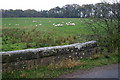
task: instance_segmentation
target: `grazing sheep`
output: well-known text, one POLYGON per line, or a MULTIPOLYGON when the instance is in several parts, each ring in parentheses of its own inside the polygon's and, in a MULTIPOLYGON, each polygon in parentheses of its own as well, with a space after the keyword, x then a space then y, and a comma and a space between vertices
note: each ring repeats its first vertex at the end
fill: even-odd
POLYGON ((53 23, 53 26, 55 26, 55 23, 53 23))
POLYGON ((66 22, 66 25, 71 26, 75 26, 75 23, 68 22, 67 24, 66 22))
POLYGON ((56 27, 62 27, 64 25, 62 24, 52 24, 56 27))
POLYGON ((19 26, 19 24, 14 24, 17 26, 19 26))
POLYGON ((71 26, 75 26, 75 23, 70 23, 69 25, 71 26))
POLYGON ((36 21, 32 20, 34 21, 31 22, 38 22, 36 21))
POLYGON ((38 24, 41 26, 43 24, 38 24))

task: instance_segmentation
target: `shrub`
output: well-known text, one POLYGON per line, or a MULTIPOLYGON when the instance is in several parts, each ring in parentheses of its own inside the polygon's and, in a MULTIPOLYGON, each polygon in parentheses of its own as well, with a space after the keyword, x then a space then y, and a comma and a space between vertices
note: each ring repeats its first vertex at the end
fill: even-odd
POLYGON ((113 18, 109 19, 111 18, 107 19, 102 19, 104 18, 100 19, 93 19, 93 20, 89 22, 84 22, 88 24, 87 29, 92 31, 93 32, 92 35, 87 35, 92 37, 90 37, 90 39, 88 36, 87 39, 89 38, 89 40, 91 40, 92 39, 97 41, 98 43, 98 45, 101 49, 102 50, 106 52, 110 52, 111 53, 117 50, 118 48, 119 39, 120 35, 118 31, 119 24, 118 26, 117 21, 116 19, 111 19, 113 18))

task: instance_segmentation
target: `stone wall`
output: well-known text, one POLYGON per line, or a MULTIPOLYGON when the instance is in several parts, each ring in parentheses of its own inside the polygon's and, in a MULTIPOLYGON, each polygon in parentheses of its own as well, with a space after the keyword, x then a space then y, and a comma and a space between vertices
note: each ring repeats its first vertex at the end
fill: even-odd
POLYGON ((93 55, 96 51, 96 41, 90 41, 88 42, 82 43, 78 43, 74 44, 61 46, 47 47, 42 48, 30 49, 21 50, 13 51, 4 52, 0 52, 1 55, 2 53, 2 68, 3 72, 5 71, 18 70, 29 69, 41 66, 46 65, 53 63, 55 63, 59 61, 64 58, 73 58, 78 59, 86 57, 93 55))

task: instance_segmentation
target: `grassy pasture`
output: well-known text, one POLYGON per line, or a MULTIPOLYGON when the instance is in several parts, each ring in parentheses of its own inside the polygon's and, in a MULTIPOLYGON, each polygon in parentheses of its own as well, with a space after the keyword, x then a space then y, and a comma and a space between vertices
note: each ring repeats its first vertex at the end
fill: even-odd
MULTIPOLYGON (((75 43, 80 42, 85 42, 85 39, 79 37, 79 35, 86 35, 91 33, 86 29, 84 27, 87 25, 83 23, 85 19, 75 18, 3 18, 2 21, 2 34, 0 35, 2 38, 2 50, 4 51, 17 50, 29 48, 43 47, 50 46, 62 45, 75 43), (66 23, 71 21, 77 25, 74 26, 67 26, 66 23), (56 27, 52 25, 54 24, 60 24, 58 23, 63 24, 63 27, 56 27)), ((87 20, 89 20, 88 18, 87 20)))
MULTIPOLYGON (((2 50, 4 51, 17 50, 31 48, 43 47, 50 46, 62 45, 75 43, 80 42, 85 42, 86 40, 87 39, 83 37, 87 37, 93 33, 88 30, 92 27, 91 26, 87 27, 86 28, 87 24, 85 24, 84 20, 89 22, 91 20, 89 19, 70 18, 3 18, 2 21, 3 21, 2 26, 2 34, 0 34, 0 40, 2 37, 2 50), (73 26, 67 26, 65 23, 70 21, 73 22, 77 25, 73 26), (53 23, 57 24, 59 23, 61 23, 65 26, 61 27, 57 27, 53 26, 53 23), (41 24, 43 25, 38 25, 41 24)), ((116 63, 120 62, 120 60, 117 58, 120 56, 119 54, 115 52, 112 54, 107 54, 105 51, 104 54, 93 55, 92 57, 86 59, 82 59, 78 61, 73 61, 69 60, 68 59, 68 64, 65 64, 63 63, 67 61, 60 62, 64 65, 59 66, 61 65, 59 64, 53 64, 34 69, 19 71, 15 71, 3 73, 3 78, 51 78, 60 76, 60 75, 75 71, 75 70, 80 69, 89 69, 94 67, 99 66, 116 63), (69 64, 72 64, 72 67, 67 65, 69 64), (106 59, 106 54, 109 57, 107 58, 106 59), (79 63, 77 65, 72 63, 79 63), (80 62, 82 63, 86 63, 84 64, 80 64, 80 62), (59 67, 60 68, 55 68, 55 67, 59 67)), ((107 33, 103 30, 105 29, 101 27, 93 22, 93 25, 97 27, 99 32, 104 37, 106 37, 107 33), (106 35, 103 35, 104 34, 106 35)), ((103 22, 97 22, 104 26, 106 24, 103 22)), ((107 38, 101 38, 106 40, 104 41, 109 41, 105 39, 107 38)), ((110 26, 112 26, 111 24, 110 26)))

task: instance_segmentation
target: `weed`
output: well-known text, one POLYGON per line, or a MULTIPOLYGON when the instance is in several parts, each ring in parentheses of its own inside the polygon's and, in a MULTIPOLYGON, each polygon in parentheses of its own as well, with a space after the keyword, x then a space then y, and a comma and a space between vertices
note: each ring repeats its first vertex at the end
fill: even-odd
POLYGON ((85 64, 85 63, 78 60, 68 59, 64 59, 60 61, 56 64, 50 63, 52 64, 48 65, 48 69, 53 69, 66 68, 70 68, 80 65, 85 64))

